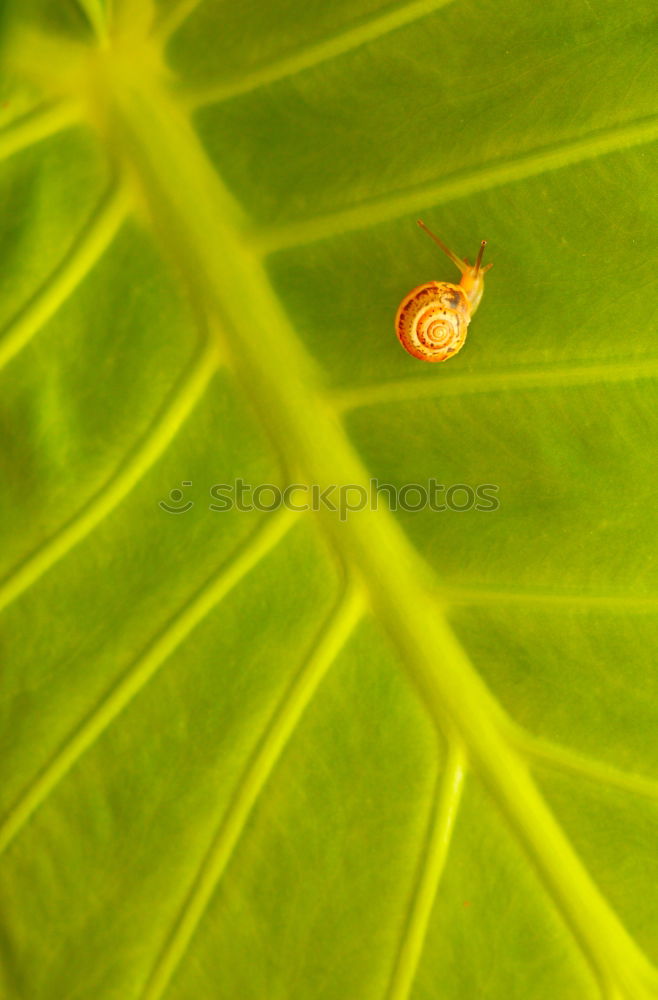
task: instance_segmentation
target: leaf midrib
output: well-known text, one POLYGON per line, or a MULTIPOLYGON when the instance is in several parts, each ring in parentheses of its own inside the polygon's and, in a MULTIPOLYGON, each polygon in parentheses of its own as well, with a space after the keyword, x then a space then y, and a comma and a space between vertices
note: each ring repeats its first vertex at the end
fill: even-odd
MULTIPOLYGON (((333 482, 367 484, 368 477, 344 431, 340 416, 322 385, 319 373, 295 336, 271 288, 259 257, 247 240, 245 220, 222 185, 181 106, 174 101, 160 80, 125 72, 129 62, 119 57, 117 73, 107 49, 90 90, 109 104, 113 113, 89 113, 92 128, 112 126, 101 138, 113 160, 119 151, 164 254, 177 262, 201 309, 208 305, 221 321, 225 352, 242 387, 264 423, 272 424, 287 465, 321 487, 333 482), (316 440, 324 442, 318 455, 316 440)), ((332 544, 353 568, 358 586, 363 588, 423 698, 438 731, 452 733, 452 745, 466 744, 471 760, 509 820, 580 943, 596 975, 614 995, 637 999, 654 995, 654 971, 597 890, 532 782, 525 760, 511 737, 507 718, 474 669, 444 618, 437 582, 388 511, 366 511, 343 526, 325 512, 319 520, 332 544)), ((432 201, 431 190, 411 194, 432 201)), ((359 224, 371 224, 374 220, 359 213, 359 224)), ((315 239, 318 230, 314 219, 310 222, 315 239)), ((95 72, 92 53, 89 72, 95 72)), ((395 200, 387 199, 387 213, 395 200)))
MULTIPOLYGON (((322 489, 333 483, 367 484, 368 478, 322 385, 319 373, 294 334, 270 286, 264 268, 244 240, 244 219, 217 176, 184 112, 163 88, 132 79, 112 92, 115 132, 139 181, 140 193, 165 253, 176 260, 197 296, 218 314, 223 332, 223 351, 253 407, 277 438, 288 467, 322 489)), ((649 964, 598 891, 534 785, 526 765, 505 735, 507 723, 501 708, 481 680, 445 620, 434 577, 388 511, 368 509, 342 525, 327 511, 319 516, 324 532, 354 572, 421 694, 439 732, 455 732, 537 866, 556 903, 576 935, 597 976, 630 998, 649 997, 654 974, 649 964)))

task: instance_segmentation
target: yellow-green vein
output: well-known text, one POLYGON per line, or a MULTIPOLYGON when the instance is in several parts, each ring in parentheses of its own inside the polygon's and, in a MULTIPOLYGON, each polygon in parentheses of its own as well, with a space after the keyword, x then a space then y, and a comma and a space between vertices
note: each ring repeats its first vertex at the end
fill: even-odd
POLYGON ((170 9, 161 15, 155 26, 153 33, 153 37, 162 44, 164 45, 189 18, 200 5, 203 0, 181 0, 170 9))
POLYGON ((658 780, 634 773, 622 771, 606 762, 590 759, 568 748, 534 736, 523 729, 514 725, 511 731, 517 746, 531 760, 548 767, 569 773, 595 783, 615 788, 653 800, 658 802, 658 780))
POLYGON ((482 606, 499 605, 542 606, 577 610, 602 609, 644 614, 648 613, 653 614, 658 610, 658 595, 645 595, 564 593, 514 590, 466 588, 454 587, 441 592, 447 606, 482 606))
POLYGON ((491 393, 533 389, 548 389, 652 379, 658 377, 658 359, 648 357, 646 360, 618 361, 611 359, 608 363, 563 365, 550 365, 480 373, 473 372, 457 375, 435 373, 434 377, 423 376, 365 386, 335 390, 331 395, 336 407, 342 412, 373 406, 482 393, 491 393))
POLYGON ((580 138, 504 161, 490 164, 443 179, 391 194, 324 215, 288 224, 254 231, 251 244, 259 254, 265 255, 285 249, 305 245, 366 228, 408 215, 416 215, 432 207, 455 201, 485 191, 626 149, 658 141, 658 116, 616 127, 601 130, 580 138))
POLYGON ((33 110, 5 127, 0 133, 0 161, 25 148, 33 145, 54 134, 77 124, 80 118, 80 107, 75 101, 62 101, 33 110))
POLYGON ((282 79, 290 77, 349 52, 431 14, 454 0, 412 0, 367 21, 314 45, 310 45, 295 54, 247 74, 237 80, 193 91, 184 96, 185 104, 192 109, 222 102, 282 79))
POLYGON ((95 528, 124 498, 165 450, 202 396, 217 367, 217 352, 214 338, 207 336, 200 352, 156 417, 145 435, 125 458, 111 479, 65 524, 17 567, 0 585, 0 609, 6 606, 37 580, 95 528))
POLYGON ((138 659, 118 681, 114 687, 89 714, 35 777, 0 825, 0 852, 6 849, 32 815, 79 759, 152 678, 161 666, 192 631, 220 602, 284 537, 296 518, 289 511, 265 515, 260 526, 226 565, 222 566, 172 619, 138 659))
POLYGON ((361 593, 350 584, 323 627, 302 667, 293 679, 271 719, 242 775, 201 866, 182 909, 146 984, 141 1000, 158 1000, 163 996, 172 977, 183 957, 218 885, 264 787, 325 675, 352 633, 362 613, 361 593))
POLYGON ((461 743, 455 738, 450 745, 444 773, 438 777, 431 809, 426 840, 406 920, 387 995, 387 1000, 406 1000, 410 996, 426 938, 428 926, 450 846, 460 802, 464 779, 465 761, 461 743))
POLYGON ((107 38, 106 7, 101 0, 77 0, 77 3, 87 20, 95 35, 99 41, 103 41, 107 38))
POLYGON ((54 314, 90 272, 112 241, 126 216, 130 202, 127 190, 122 184, 113 186, 103 199, 68 252, 31 298, 19 311, 0 334, 0 369, 4 366, 39 330, 54 314))

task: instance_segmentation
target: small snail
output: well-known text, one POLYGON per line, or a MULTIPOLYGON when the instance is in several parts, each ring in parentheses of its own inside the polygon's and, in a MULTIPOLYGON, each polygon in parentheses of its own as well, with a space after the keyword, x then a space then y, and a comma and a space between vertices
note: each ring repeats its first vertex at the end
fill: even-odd
POLYGON ((493 265, 480 266, 486 242, 482 240, 475 264, 471 265, 458 257, 418 219, 418 224, 437 244, 456 265, 462 273, 460 284, 432 281, 414 288, 402 301, 398 309, 395 322, 397 336, 404 348, 416 358, 429 362, 444 362, 458 352, 464 344, 469 323, 482 298, 485 274, 493 265))

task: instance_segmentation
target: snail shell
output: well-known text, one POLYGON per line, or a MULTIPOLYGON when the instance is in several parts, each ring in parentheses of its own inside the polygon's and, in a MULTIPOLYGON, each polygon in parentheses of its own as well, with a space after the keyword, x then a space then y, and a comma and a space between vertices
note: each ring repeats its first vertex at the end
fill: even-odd
POLYGON ((471 317, 471 307, 466 294, 460 286, 447 282, 432 281, 416 287, 402 300, 397 313, 395 325, 398 338, 406 351, 415 357, 428 362, 444 362, 458 352, 464 344, 471 317))
POLYGON ((453 262, 461 272, 462 277, 459 285, 447 282, 428 282, 413 289, 402 301, 396 314, 395 327, 398 339, 407 352, 421 360, 431 362, 443 362, 455 355, 462 347, 465 341, 469 323, 481 300, 484 288, 484 274, 492 267, 491 263, 482 268, 482 257, 487 241, 482 241, 475 263, 471 265, 460 258, 441 241, 422 221, 418 219, 418 224, 453 262))

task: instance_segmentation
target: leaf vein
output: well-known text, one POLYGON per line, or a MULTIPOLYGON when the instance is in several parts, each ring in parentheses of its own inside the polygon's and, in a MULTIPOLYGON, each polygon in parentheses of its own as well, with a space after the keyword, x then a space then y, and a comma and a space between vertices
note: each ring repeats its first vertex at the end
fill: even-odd
POLYGON ((349 584, 315 639, 313 647, 276 708, 240 778, 231 800, 200 866, 191 888, 162 951, 155 964, 142 995, 142 1000, 159 1000, 188 949, 191 941, 238 844, 261 793, 327 672, 354 630, 363 610, 361 592, 349 584))
POLYGON ((120 502, 129 493, 168 446, 202 396, 217 367, 217 356, 213 340, 208 337, 199 355, 154 420, 143 438, 124 459, 110 480, 65 524, 17 567, 0 585, 0 609, 4 608, 37 580, 95 528, 120 502))
POLYGON ((80 758, 99 738, 106 729, 155 675, 159 668, 213 609, 285 535, 296 518, 286 510, 265 518, 261 525, 240 548, 227 565, 222 566, 172 619, 113 688, 79 725, 29 785, 0 826, 0 853, 6 848, 80 758))
POLYGON ((154 37, 164 44, 168 41, 183 24, 192 16, 195 11, 201 4, 203 0, 180 0, 170 10, 164 13, 159 21, 156 25, 154 32, 154 37))
POLYGON ((622 125, 600 130, 579 138, 502 161, 498 161, 436 181, 420 185, 308 219, 255 230, 251 236, 253 248, 263 256, 276 252, 317 242, 414 214, 486 191, 627 149, 655 142, 658 138, 658 115, 622 125))
POLYGON ((349 52, 431 14, 455 0, 413 0, 364 23, 358 24, 349 29, 323 41, 305 48, 296 53, 254 71, 237 80, 190 92, 184 98, 188 107, 193 109, 223 102, 268 84, 290 77, 349 52))
POLYGON ((606 762, 590 759, 568 748, 537 737, 519 728, 513 736, 519 747, 530 759, 553 768, 585 778, 593 782, 636 794, 658 802, 658 781, 635 773, 622 771, 606 762))
POLYGON ((0 161, 5 159, 25 148, 35 144, 50 136, 77 124, 80 118, 80 109, 74 101, 63 101, 56 104, 37 108, 18 119, 12 122, 0 131, 0 161))
POLYGON ((505 605, 563 607, 586 611, 593 610, 626 611, 636 613, 655 613, 658 608, 658 596, 650 594, 641 596, 636 595, 565 593, 513 590, 481 588, 454 588, 442 594, 446 604, 453 607, 462 606, 505 605))
POLYGON ((658 358, 649 358, 630 361, 617 361, 613 359, 606 363, 592 364, 550 365, 483 373, 472 372, 461 375, 446 375, 442 377, 421 377, 333 391, 332 397, 338 410, 344 412, 376 405, 418 401, 427 399, 516 390, 554 388, 623 382, 656 378, 658 374, 658 358))
POLYGON ((112 187, 103 199, 67 253, 30 299, 18 312, 8 324, 0 341, 0 368, 7 364, 12 357, 21 350, 72 294, 91 271, 111 242, 125 219, 128 207, 128 192, 122 184, 112 187))
POLYGON ((455 739, 451 745, 443 774, 437 777, 425 843, 419 865, 415 886, 411 897, 388 993, 388 1000, 408 1000, 411 992, 427 934, 428 927, 440 882, 447 858, 461 799, 465 769, 465 760, 461 742, 455 739))

